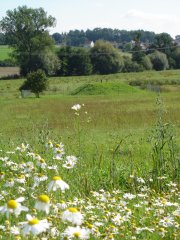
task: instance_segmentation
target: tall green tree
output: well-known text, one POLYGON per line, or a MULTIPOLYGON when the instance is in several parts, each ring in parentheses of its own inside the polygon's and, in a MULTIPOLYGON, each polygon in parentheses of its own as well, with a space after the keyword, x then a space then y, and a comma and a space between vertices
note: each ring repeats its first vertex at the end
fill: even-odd
POLYGON ((142 50, 140 38, 141 38, 141 34, 140 32, 136 32, 134 37, 134 41, 135 43, 132 49, 132 60, 137 62, 138 64, 142 64, 143 57, 145 57, 145 54, 143 50, 142 50))
POLYGON ((91 52, 90 52, 93 69, 95 73, 105 74, 116 73, 121 71, 124 63, 121 55, 119 50, 115 48, 108 42, 103 41, 101 40, 97 40, 93 48, 91 48, 91 52))
POLYGON ((8 10, 5 17, 0 21, 0 27, 1 31, 5 34, 8 44, 14 47, 14 55, 17 60, 19 64, 21 69, 21 73, 24 75, 31 71, 35 71, 40 68, 48 72, 48 69, 45 69, 45 66, 42 61, 45 56, 49 55, 49 53, 52 49, 54 43, 48 32, 48 28, 55 26, 55 18, 47 15, 43 8, 34 9, 23 6, 13 10, 8 10))
POLYGON ((83 48, 78 48, 66 46, 67 47, 63 47, 58 51, 58 55, 60 62, 61 66, 60 70, 57 71, 57 75, 62 75, 66 76, 75 75, 90 75, 92 72, 92 66, 88 50, 83 48))

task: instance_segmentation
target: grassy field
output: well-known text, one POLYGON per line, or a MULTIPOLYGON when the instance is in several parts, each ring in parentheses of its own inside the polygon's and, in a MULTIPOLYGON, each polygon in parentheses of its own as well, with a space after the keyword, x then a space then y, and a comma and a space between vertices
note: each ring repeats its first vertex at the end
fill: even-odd
POLYGON ((51 240, 54 231, 55 239, 64 239, 65 235, 72 239, 80 239, 86 231, 87 237, 83 239, 124 239, 157 240, 163 238, 169 240, 178 239, 178 210, 179 204, 178 200, 179 148, 180 120, 180 106, 179 81, 180 71, 167 71, 163 72, 150 72, 101 76, 50 78, 48 90, 43 93, 39 99, 32 95, 23 99, 18 90, 24 80, 0 80, 0 151, 1 185, 0 225, 4 226, 3 235, 4 239, 14 239, 14 234, 10 230, 13 226, 17 226, 21 239, 33 238, 33 230, 30 236, 22 236, 24 225, 18 223, 25 221, 25 211, 15 218, 12 213, 7 225, 6 217, 2 213, 2 205, 6 206, 5 210, 15 206, 17 197, 26 197, 21 205, 29 207, 28 213, 34 216, 33 222, 27 222, 29 227, 39 223, 39 219, 45 219, 52 224, 45 227, 52 230, 40 235, 36 239, 44 237, 51 240), (71 222, 67 222, 65 209, 78 214, 81 227, 76 229, 71 222), (58 184, 57 190, 53 191, 52 184, 56 184, 60 177, 70 186, 58 184), (51 210, 46 212, 43 207, 34 203, 40 201, 45 204, 45 199, 47 205, 43 205, 51 210), (160 86, 154 91, 148 91, 147 84, 160 86), (80 104, 81 108, 77 110, 72 109, 73 104, 80 104), (71 225, 72 237, 66 233, 71 225), (138 84, 129 84, 140 80, 138 84), (52 205, 48 206, 50 200, 52 205), (44 147, 48 144, 49 148, 44 147))
POLYGON ((9 46, 5 45, 0 45, 0 61, 4 60, 9 58, 9 54, 13 51, 12 50, 9 46))
POLYGON ((0 77, 16 75, 19 74, 19 67, 0 67, 0 77))

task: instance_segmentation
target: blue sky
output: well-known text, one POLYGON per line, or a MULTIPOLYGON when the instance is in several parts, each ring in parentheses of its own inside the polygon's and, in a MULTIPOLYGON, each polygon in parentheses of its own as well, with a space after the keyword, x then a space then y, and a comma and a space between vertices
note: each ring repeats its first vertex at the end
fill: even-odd
POLYGON ((5 16, 8 9, 13 9, 19 6, 26 5, 33 8, 42 7, 51 15, 55 17, 57 21, 56 27, 50 31, 53 32, 63 32, 76 29, 82 29, 86 30, 87 28, 92 29, 96 27, 105 27, 122 29, 133 30, 141 29, 153 31, 157 33, 163 32, 167 32, 173 36, 180 34, 180 19, 179 15, 180 5, 180 0, 110 0, 0 0, 0 19, 5 16))

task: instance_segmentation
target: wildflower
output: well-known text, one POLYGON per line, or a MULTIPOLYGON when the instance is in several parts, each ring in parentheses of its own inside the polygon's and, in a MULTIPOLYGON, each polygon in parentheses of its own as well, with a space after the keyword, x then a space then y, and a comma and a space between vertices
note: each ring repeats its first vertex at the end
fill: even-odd
POLYGON ((74 227, 70 227, 66 228, 66 229, 62 235, 64 236, 62 237, 67 237, 68 239, 72 239, 74 238, 79 239, 77 238, 82 239, 89 239, 90 232, 89 229, 81 228, 78 226, 74 227))
POLYGON ((136 228, 136 234, 141 234, 142 231, 148 231, 152 233, 154 232, 154 229, 152 228, 145 227, 141 228, 136 228))
POLYGON ((59 236, 60 234, 60 233, 56 227, 52 227, 54 228, 51 228, 50 233, 51 237, 54 238, 59 236))
POLYGON ((11 234, 15 235, 19 235, 20 233, 19 228, 15 226, 12 226, 10 229, 11 234))
POLYGON ((5 161, 9 160, 9 157, 1 157, 0 160, 3 162, 7 162, 5 161))
POLYGON ((34 183, 33 188, 37 187, 38 185, 39 187, 40 182, 46 181, 48 178, 47 176, 42 174, 37 174, 39 175, 35 175, 34 178, 34 183))
POLYGON ((40 168, 45 169, 47 165, 44 159, 42 157, 41 159, 37 161, 37 166, 42 167, 40 168))
POLYGON ((16 150, 21 151, 19 152, 24 152, 29 148, 29 144, 25 145, 26 144, 22 143, 21 146, 16 148, 16 150))
POLYGON ((69 185, 61 179, 62 178, 58 176, 54 176, 51 182, 49 183, 48 188, 48 192, 52 191, 50 190, 55 191, 59 188, 64 192, 66 189, 69 189, 69 185))
POLYGON ((72 106, 71 109, 77 111, 81 109, 81 105, 80 104, 76 104, 72 106))
POLYGON ((21 197, 15 200, 9 200, 5 206, 1 206, 0 208, 0 212, 5 213, 6 213, 6 215, 8 218, 10 213, 14 213, 16 216, 20 215, 21 211, 26 211, 30 210, 26 207, 21 205, 21 201, 22 202, 24 201, 24 197, 21 197))
POLYGON ((125 193, 123 196, 123 198, 131 200, 137 196, 130 193, 125 193))
POLYGON ((72 208, 69 208, 62 213, 62 219, 63 221, 67 221, 75 225, 81 225, 83 220, 83 216, 76 208, 70 207, 72 208))
POLYGON ((138 178, 137 176, 137 182, 144 184, 145 182, 143 178, 138 178))
POLYGON ((159 224, 164 227, 170 227, 174 225, 174 221, 173 217, 168 216, 166 217, 165 217, 159 221, 159 224))
POLYGON ((77 158, 74 156, 67 156, 66 159, 66 161, 63 165, 64 168, 70 169, 74 167, 77 162, 77 158))
POLYGON ((45 211, 47 215, 49 212, 50 204, 50 200, 48 196, 46 195, 40 195, 37 200, 35 204, 35 208, 40 211, 45 211))
POLYGON ((28 221, 20 224, 24 225, 23 226, 22 232, 24 236, 28 235, 30 233, 34 234, 32 235, 37 235, 41 233, 46 231, 46 230, 50 228, 50 225, 47 220, 48 219, 40 220, 36 218, 31 216, 32 215, 27 214, 26 217, 28 221))
POLYGON ((62 200, 61 202, 56 204, 59 209, 66 209, 67 208, 67 204, 62 200))
POLYGON ((64 154, 65 154, 64 150, 64 146, 61 142, 60 144, 56 144, 53 149, 54 151, 55 156, 52 158, 58 160, 62 160, 64 154))
POLYGON ((158 230, 158 234, 162 237, 164 237, 167 231, 166 232, 165 228, 159 228, 158 230))
POLYGON ((24 184, 26 181, 25 176, 23 175, 19 175, 21 176, 17 176, 19 177, 15 179, 16 182, 24 184))
POLYGON ((7 181, 6 182, 4 185, 6 187, 13 187, 15 182, 14 181, 12 178, 7 181))
POLYGON ((47 144, 46 143, 46 148, 53 148, 53 144, 52 141, 49 140, 47 144))

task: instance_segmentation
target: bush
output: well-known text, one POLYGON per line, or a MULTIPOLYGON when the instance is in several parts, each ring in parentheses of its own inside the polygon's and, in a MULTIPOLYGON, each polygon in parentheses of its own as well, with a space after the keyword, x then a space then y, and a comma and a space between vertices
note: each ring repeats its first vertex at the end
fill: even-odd
POLYGON ((156 51, 153 53, 148 55, 150 58, 153 65, 153 68, 158 71, 163 70, 165 70, 169 68, 169 65, 168 60, 166 54, 163 53, 158 51, 156 51))
POLYGON ((19 89, 20 91, 23 90, 30 90, 32 92, 39 98, 39 94, 43 91, 46 90, 47 86, 47 78, 45 72, 43 70, 39 69, 38 71, 32 72, 27 75, 27 79, 19 89))
POLYGON ((132 61, 132 59, 128 56, 123 56, 124 61, 124 65, 122 69, 122 72, 139 72, 143 71, 143 67, 136 62, 132 61))
POLYGON ((6 59, 4 60, 0 60, 0 67, 12 67, 17 65, 15 62, 10 59, 6 59))

